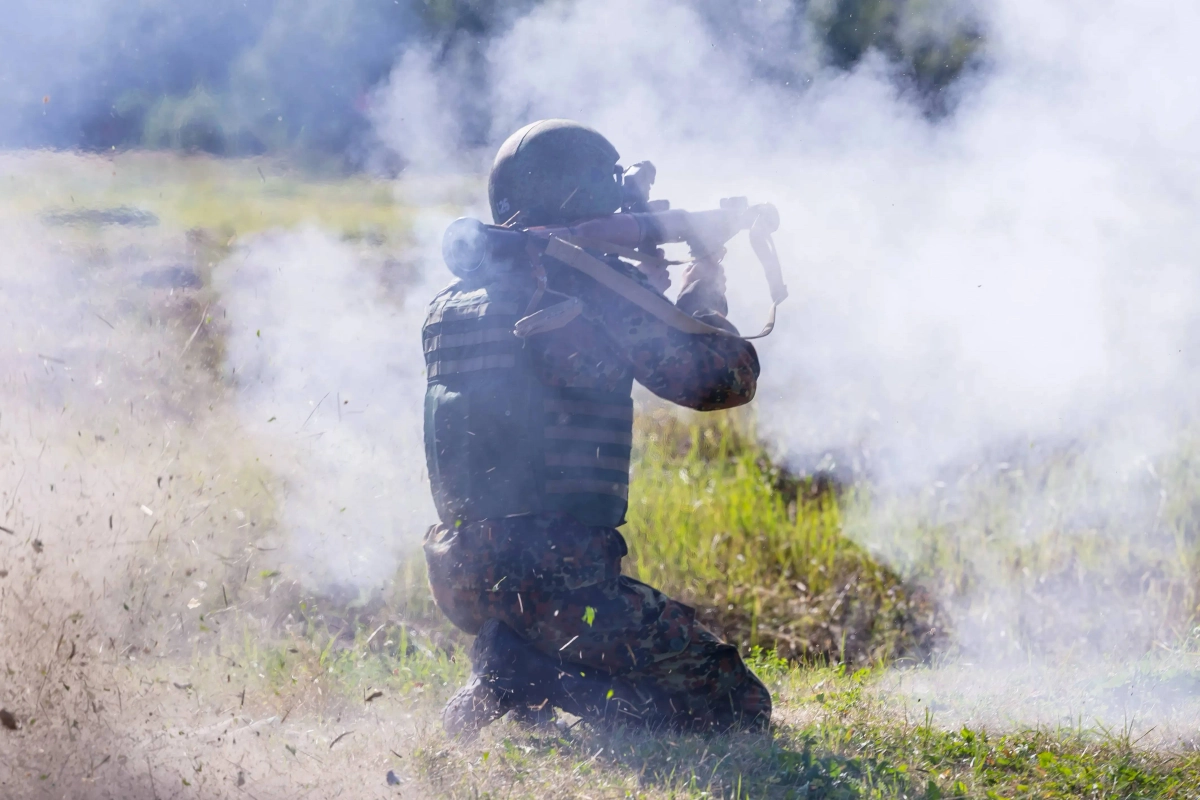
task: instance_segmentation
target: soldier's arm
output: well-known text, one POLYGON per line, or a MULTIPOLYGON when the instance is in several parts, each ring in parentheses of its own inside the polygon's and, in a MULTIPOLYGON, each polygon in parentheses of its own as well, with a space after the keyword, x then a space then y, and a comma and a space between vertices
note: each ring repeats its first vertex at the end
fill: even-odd
MULTIPOLYGON (((660 320, 628 302, 619 300, 602 304, 601 323, 611 339, 624 353, 634 368, 636 379, 658 397, 699 411, 731 408, 748 403, 754 396, 760 368, 755 348, 744 339, 714 334, 686 334, 668 326, 660 320)), ((736 333, 736 329, 725 317, 724 279, 719 267, 689 271, 684 277, 684 286, 677 301, 678 308, 710 324, 736 333)))

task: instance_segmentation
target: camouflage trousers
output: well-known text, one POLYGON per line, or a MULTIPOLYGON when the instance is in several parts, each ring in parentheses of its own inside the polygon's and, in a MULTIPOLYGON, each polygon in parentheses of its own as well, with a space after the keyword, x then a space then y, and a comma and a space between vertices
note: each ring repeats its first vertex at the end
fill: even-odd
POLYGON ((589 527, 566 515, 539 515, 435 526, 428 531, 424 545, 432 593, 437 605, 457 627, 474 635, 490 617, 501 620, 541 651, 564 662, 609 673, 652 703, 672 726, 689 729, 722 729, 765 725, 772 711, 769 691, 744 663, 735 647, 722 641, 697 621, 693 608, 619 572, 627 547, 616 529, 589 527))

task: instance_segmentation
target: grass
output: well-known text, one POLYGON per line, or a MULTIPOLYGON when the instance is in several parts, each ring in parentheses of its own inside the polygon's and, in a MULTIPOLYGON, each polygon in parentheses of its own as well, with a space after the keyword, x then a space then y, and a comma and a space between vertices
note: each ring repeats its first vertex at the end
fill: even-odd
MULTIPOLYGON (((742 413, 682 417, 651 407, 637 429, 638 468, 629 528, 632 573, 698 604, 709 622, 746 641, 752 666, 769 684, 777 700, 777 723, 768 736, 734 735, 713 738, 573 729, 568 733, 531 733, 501 722, 476 744, 463 746, 435 736, 404 753, 426 791, 446 797, 552 797, 1007 798, 1108 797, 1167 798, 1200 796, 1200 755, 1186 746, 1160 742, 1150 747, 1132 724, 1109 727, 1090 718, 1050 725, 958 724, 956 716, 895 689, 894 660, 923 653, 921 614, 941 615, 919 583, 936 574, 966 576, 970 567, 956 547, 930 548, 922 568, 903 576, 885 567, 846 536, 846 528, 882 512, 906 521, 913 536, 953 541, 952 519, 929 518, 816 478, 796 479, 774 465, 754 439, 753 420, 742 413), (830 630, 855 630, 834 645, 830 630), (774 633, 787 624, 790 640, 774 633), (807 616, 789 616, 795 608, 807 609, 807 616), (838 598, 851 609, 839 616, 838 598)), ((420 624, 405 645, 406 625, 390 625, 369 641, 375 618, 368 614, 331 657, 329 630, 309 629, 278 661, 275 675, 315 674, 327 675, 331 688, 358 697, 382 685, 436 710, 466 673, 454 633, 437 628, 436 611, 412 607, 407 617, 420 624)), ((1113 571, 1098 540, 1081 535, 1052 549, 1035 537, 1028 545, 1002 545, 1015 575, 1032 565, 1045 577, 1073 560, 1075 569, 1113 571)), ((396 591, 414 602, 424 578, 415 559, 396 591)), ((998 487, 1022 499, 1022 475, 998 487)), ((402 617, 395 597, 375 612, 402 617)), ((1179 575, 1175 587, 1186 597, 1186 576, 1179 575)))
MULTIPOLYGON (((791 476, 758 441, 752 413, 685 415, 650 403, 639 421, 637 464, 627 533, 635 575, 699 606, 706 621, 746 647, 761 645, 789 658, 822 659, 860 665, 926 659, 936 652, 952 652, 968 633, 975 646, 1007 658, 1137 657, 1160 649, 1193 651, 1200 605, 1200 506, 1200 464, 1186 430, 1175 448, 1154 459, 1136 459, 1126 472, 1105 471, 1080 443, 1024 443, 1009 449, 1006 460, 952 470, 925 485, 882 490, 863 475, 844 485, 825 475, 791 476)), ((1113 431, 1096 431, 1096 441, 1106 441, 1113 431)))
MULTIPOLYGON (((800 666, 756 650, 750 664, 769 683, 781 709, 776 723, 768 734, 736 734, 712 737, 595 730, 580 726, 565 730, 529 731, 501 721, 470 745, 449 741, 436 732, 393 746, 427 793, 447 797, 830 798, 1053 798, 1090 797, 1180 798, 1197 796, 1200 785, 1200 755, 1195 751, 1145 748, 1129 731, 1067 726, 991 732, 978 726, 944 727, 930 711, 904 705, 882 688, 887 672, 882 669, 849 670, 844 666, 800 666)), ((324 635, 301 635, 266 652, 247 644, 246 659, 263 673, 260 694, 275 692, 278 712, 293 707, 315 679, 329 692, 340 692, 360 702, 381 690, 400 695, 409 706, 431 714, 465 676, 461 660, 405 641, 402 627, 369 641, 360 633, 354 644, 335 651, 324 635)))
MULTIPOLYGON (((1183 428, 1173 448, 1154 459, 1137 458, 1115 471, 1080 444, 1026 443, 990 465, 970 465, 941 484, 872 501, 871 509, 851 524, 855 539, 874 542, 876 552, 913 582, 929 588, 965 629, 1000 614, 1010 617, 1007 643, 993 638, 988 645, 1008 655, 1047 657, 1115 653, 1136 657, 1157 649, 1191 649, 1199 602, 1200 540, 1197 528, 1200 467, 1194 452, 1195 433, 1183 428), (868 525, 887 534, 871 536, 868 525)), ((1095 441, 1106 441, 1113 431, 1095 431, 1095 441)))
MULTIPOLYGON (((376 245, 403 244, 410 239, 413 204, 398 192, 396 185, 360 175, 302 170, 276 159, 221 159, 203 155, 181 156, 169 153, 117 152, 107 155, 61 157, 53 152, 9 153, 0 164, 3 176, 0 216, 15 218, 91 209, 133 208, 153 214, 165 228, 202 231, 223 242, 266 230, 312 225, 376 245)), ((466 202, 476 188, 474 179, 441 179, 424 187, 419 179, 406 184, 403 190, 419 196, 440 198, 440 202, 421 204, 425 209, 454 209, 466 202)))
MULTIPOLYGON (((743 647, 777 696, 777 723, 770 734, 707 738, 589 730, 531 733, 501 722, 471 746, 448 741, 436 728, 437 709, 466 676, 462 637, 431 606, 420 551, 405 559, 386 593, 364 596, 306 592, 264 548, 248 547, 239 512, 271 531, 278 508, 266 469, 236 441, 238 421, 231 412, 209 444, 180 427, 187 446, 161 486, 141 474, 140 459, 165 450, 155 421, 116 407, 104 410, 104 436, 130 436, 130 485, 125 526, 138 522, 138 548, 116 519, 131 569, 110 571, 96 554, 97 584, 112 587, 123 573, 120 600, 103 600, 131 617, 128 639, 101 651, 130 675, 124 702, 151 683, 171 687, 168 669, 189 666, 198 687, 225 692, 221 714, 246 704, 315 729, 342 715, 412 713, 418 727, 398 739, 358 744, 371 759, 392 758, 419 794, 458 797, 1200 797, 1199 757, 1182 743, 1141 740, 1145 727, 1083 719, 1051 726, 976 720, 896 688, 912 663, 934 663, 968 635, 1003 616, 1006 641, 986 640, 987 652, 1029 659, 1123 654, 1126 668, 1162 673, 1151 654, 1169 649, 1184 659, 1161 683, 1185 700, 1195 686, 1200 467, 1187 434, 1172 453, 1117 476, 1100 474, 1079 443, 1021 442, 991 464, 970 464, 903 492, 883 492, 863 475, 843 484, 823 475, 792 476, 760 441, 752 412, 683 415, 644 401, 636 432, 636 467, 627 536, 630 573, 696 606, 703 620, 743 647), (219 500, 182 540, 169 534, 205 506, 194 499, 219 500), (160 615, 155 602, 171 611, 156 622, 132 621, 134 614, 160 615), (153 521, 138 509, 154 486, 153 521), (146 574, 163 584, 147 605, 146 574)), ((51 154, 6 157, 8 189, 0 216, 22 220, 50 209, 132 207, 158 216, 157 235, 185 241, 198 274, 233 251, 235 240, 267 228, 316 225, 336 232, 372 255, 402 258, 418 211, 400 189, 356 177, 302 174, 275 162, 126 154, 61 161, 51 154)), ((128 347, 127 371, 151 389, 160 377, 151 341, 170 338, 178 354, 216 292, 207 286, 170 301, 160 289, 120 290, 155 315, 125 339, 98 339, 96 352, 128 347)), ((179 408, 214 425, 226 399, 203 373, 221 360, 220 328, 206 328, 168 381, 179 408)), ((54 616, 43 607, 29 656, 36 691, 45 684, 68 700, 86 676, 54 643, 54 616)), ((101 320, 81 316, 106 338, 136 316, 112 297, 88 298, 101 320)), ((88 258, 153 236, 125 230, 100 236, 75 228, 88 258)), ((94 446, 76 431, 62 443, 65 463, 94 446)), ((466 196, 466 182, 437 189, 449 208, 466 196)), ((41 491, 55 504, 66 477, 50 475, 41 491)), ((111 518, 100 529, 107 554, 116 552, 111 518)), ((60 529, 83 525, 67 502, 60 529)), ((16 597, 16 562, 7 562, 9 597, 16 597)), ((1117 673, 1102 690, 1124 692, 1126 678, 1117 673)))
POLYGON ((746 413, 680 417, 668 409, 657 408, 640 418, 638 456, 626 537, 630 543, 635 577, 682 596, 702 609, 702 618, 745 647, 761 646, 785 657, 874 664, 899 657, 928 655, 940 631, 937 610, 927 595, 876 560, 844 534, 847 511, 856 501, 854 496, 813 477, 798 478, 777 467, 756 440, 752 417, 746 413))

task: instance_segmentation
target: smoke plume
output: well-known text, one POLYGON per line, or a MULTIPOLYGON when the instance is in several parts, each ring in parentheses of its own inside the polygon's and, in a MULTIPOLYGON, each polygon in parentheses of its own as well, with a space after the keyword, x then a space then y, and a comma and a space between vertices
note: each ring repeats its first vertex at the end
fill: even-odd
MULTIPOLYGON (((229 323, 227 364, 249 435, 268 445, 269 467, 283 484, 282 515, 288 555, 312 584, 379 589, 435 517, 425 475, 422 423, 424 364, 419 335, 424 303, 437 288, 422 283, 397 289, 389 283, 396 265, 372 265, 351 245, 313 228, 299 232, 270 234, 253 239, 216 271, 217 286, 227 301, 229 323)), ((441 217, 421 221, 417 232, 440 230, 449 220, 441 217)))
MULTIPOLYGON (((891 60, 869 55, 849 72, 829 70, 793 31, 805 24, 791 4, 767 3, 748 13, 672 1, 552 4, 534 10, 486 45, 492 80, 483 87, 437 65, 406 58, 396 68, 378 106, 379 138, 417 163, 475 165, 438 114, 427 140, 411 136, 416 122, 394 123, 423 96, 454 108, 456 92, 490 108, 492 144, 533 118, 571 117, 592 125, 614 140, 626 164, 649 158, 660 168, 656 194, 683 208, 707 208, 729 194, 777 204, 784 222, 777 240, 791 294, 776 332, 760 346, 764 369, 758 401, 760 423, 773 447, 799 469, 829 469, 850 480, 868 479, 879 492, 939 510, 938 524, 1022 546, 1048 531, 1066 538, 1100 532, 1119 551, 1143 551, 1149 563, 1174 546, 1162 518, 1166 488, 1153 466, 1175 450, 1194 397, 1196 258, 1197 113, 1188 101, 1200 12, 1170 4, 1046 4, 1007 0, 974 9, 988 44, 983 65, 950 89, 952 114, 938 118, 915 103, 891 60), (1014 500, 1005 519, 987 518, 963 486, 984 483, 1014 500), (1026 468, 1033 474, 1070 452, 1069 487, 1017 485, 1026 468), (765 64, 787 64, 804 88, 763 78, 765 64)), ((1132 600, 1138 586, 1043 586, 1036 610, 1023 589, 1010 585, 997 551, 980 550, 963 556, 977 585, 961 601, 960 644, 969 652, 995 652, 1028 635, 1028 615, 1040 614, 1039 647, 1058 641, 1111 653, 1152 645, 1162 613, 1132 600)), ((734 322, 751 331, 766 308, 766 289, 745 249, 728 258, 734 322)), ((902 567, 920 545, 890 517, 879 512, 855 530, 862 540, 902 567)), ((926 36, 946 28, 947 19, 929 18, 918 26, 926 36)))

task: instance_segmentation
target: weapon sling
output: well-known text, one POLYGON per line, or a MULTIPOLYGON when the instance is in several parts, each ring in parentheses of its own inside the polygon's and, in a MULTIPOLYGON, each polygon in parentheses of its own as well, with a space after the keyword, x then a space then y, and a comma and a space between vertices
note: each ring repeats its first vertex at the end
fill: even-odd
MULTIPOLYGON (((745 337, 706 323, 685 313, 661 295, 643 286, 636 281, 621 274, 599 259, 585 252, 581 247, 556 236, 551 236, 545 250, 546 255, 588 276, 673 328, 688 334, 714 334, 750 340, 766 337, 774 329, 777 307, 780 300, 772 285, 772 302, 767 322, 758 334, 745 337)), ((631 250, 628 257, 648 261, 648 257, 631 250)), ((604 249, 612 251, 613 245, 604 245, 604 249)))

